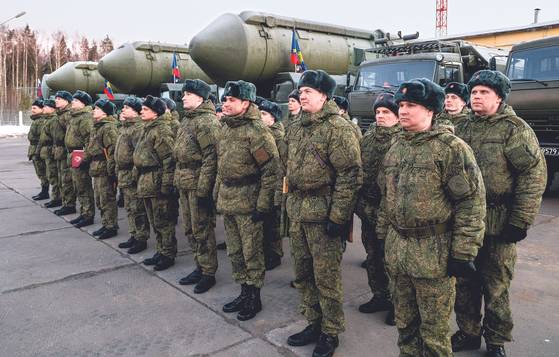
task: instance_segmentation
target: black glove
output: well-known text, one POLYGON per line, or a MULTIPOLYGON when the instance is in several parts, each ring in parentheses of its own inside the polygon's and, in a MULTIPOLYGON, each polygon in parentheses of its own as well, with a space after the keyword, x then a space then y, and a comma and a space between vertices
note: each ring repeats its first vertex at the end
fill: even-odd
POLYGON ((256 223, 257 222, 263 221, 265 216, 265 213, 261 212, 257 210, 256 210, 252 213, 251 217, 252 221, 256 223))
POLYGON ((213 201, 211 197, 207 196, 203 197, 197 197, 197 202, 198 206, 208 210, 212 207, 213 201))
POLYGON ((526 238, 527 234, 527 230, 526 229, 520 228, 511 224, 507 224, 504 228, 501 234, 501 237, 502 241, 509 243, 515 243, 520 241, 526 238))
POLYGON ((340 237, 342 233, 344 230, 344 225, 335 223, 329 220, 328 221, 326 227, 326 232, 328 236, 333 238, 336 237, 340 237))
POLYGON ((476 269, 474 264, 470 261, 459 260, 454 258, 450 258, 448 262, 447 272, 450 277, 457 277, 470 278, 476 275, 476 269))

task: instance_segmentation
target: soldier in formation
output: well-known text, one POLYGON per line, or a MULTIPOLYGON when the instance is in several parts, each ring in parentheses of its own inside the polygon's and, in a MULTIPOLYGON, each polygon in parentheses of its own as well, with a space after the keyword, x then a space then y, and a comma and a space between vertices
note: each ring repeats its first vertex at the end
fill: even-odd
POLYGON ((55 158, 54 160, 53 149, 54 141, 51 133, 51 129, 55 124, 58 119, 56 113, 56 102, 52 99, 47 99, 43 101, 43 116, 46 121, 40 133, 38 149, 39 153, 39 157, 45 161, 47 178, 51 188, 50 201, 44 204, 44 208, 51 208, 58 207, 62 205, 60 190, 60 184, 55 158))
POLYGON ((31 110, 31 118, 32 122, 28 134, 29 147, 28 148, 28 159, 33 162, 35 172, 41 183, 41 191, 32 197, 33 200, 44 200, 49 198, 49 184, 47 176, 45 159, 42 159, 40 155, 40 148, 39 143, 42 130, 45 125, 47 120, 43 114, 43 100, 37 99, 32 103, 31 110))

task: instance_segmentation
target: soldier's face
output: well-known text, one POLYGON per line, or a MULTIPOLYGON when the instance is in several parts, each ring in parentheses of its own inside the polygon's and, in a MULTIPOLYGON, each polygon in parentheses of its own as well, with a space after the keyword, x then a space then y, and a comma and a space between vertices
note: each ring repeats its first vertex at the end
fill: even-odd
POLYGON ((447 94, 446 94, 444 103, 446 111, 451 114, 456 114, 460 113, 466 104, 461 97, 457 96, 456 94, 451 93, 447 94))
POLYGON ((31 113, 34 115, 42 114, 43 113, 43 109, 41 107, 33 105, 31 108, 31 113))
POLYGON ((496 113, 502 100, 492 88, 482 85, 478 85, 473 88, 471 92, 470 98, 471 106, 472 110, 478 115, 492 115, 496 113))
POLYGON ((269 112, 261 110, 261 116, 262 120, 267 127, 271 126, 275 123, 275 119, 269 112))
POLYGON ((229 96, 225 96, 225 100, 222 104, 222 111, 224 115, 229 116, 237 116, 247 111, 251 101, 241 100, 235 97, 229 96))
POLYGON ((93 113, 92 113, 94 120, 98 121, 107 116, 105 112, 98 107, 94 107, 93 113))
POLYGON ((399 120, 397 116, 390 110, 384 107, 378 107, 376 110, 376 117, 375 115, 377 125, 383 127, 391 127, 397 124, 399 120))
POLYGON ((188 92, 184 92, 182 99, 184 109, 188 110, 192 110, 197 108, 203 101, 203 98, 193 93, 188 92))
POLYGON ((326 95, 313 88, 307 87, 300 87, 300 98, 302 110, 306 112, 312 113, 316 113, 320 111, 324 105, 327 99, 326 95))
POLYGON ((85 104, 79 100, 77 99, 73 99, 71 104, 71 108, 74 109, 81 109, 85 107, 85 104))
POLYGON ((142 120, 146 121, 150 121, 156 119, 158 115, 156 115, 158 114, 146 106, 142 106, 141 115, 142 120))
POLYGON ((399 119, 401 125, 405 130, 414 132, 425 131, 429 130, 431 127, 434 112, 421 105, 412 102, 402 101, 399 105, 399 119))
POLYGON ((66 107, 69 103, 68 101, 60 97, 56 97, 55 100, 55 104, 57 109, 61 109, 66 107))
POLYGON ((56 109, 49 106, 44 106, 43 109, 43 114, 52 114, 55 110, 56 109))
POLYGON ((121 112, 121 116, 124 120, 131 119, 135 118, 138 114, 133 108, 127 105, 124 105, 121 112))
POLYGON ((289 98, 288 103, 288 110, 289 110, 291 114, 295 115, 298 114, 301 108, 301 105, 297 100, 293 98, 289 98))

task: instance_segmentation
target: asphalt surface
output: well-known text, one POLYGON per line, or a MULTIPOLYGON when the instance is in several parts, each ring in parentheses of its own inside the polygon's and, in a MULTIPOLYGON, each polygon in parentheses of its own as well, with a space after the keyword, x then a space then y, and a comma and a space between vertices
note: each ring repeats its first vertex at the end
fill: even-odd
MULTIPOLYGON (((285 257, 281 266, 266 274, 265 286, 262 290, 263 311, 250 321, 240 323, 233 314, 222 313, 222 305, 239 294, 239 287, 231 280, 231 266, 224 251, 219 251, 219 268, 216 276, 217 285, 204 295, 193 294, 191 286, 180 286, 176 281, 194 269, 193 259, 181 228, 177 229, 179 253, 175 266, 163 272, 155 272, 139 263, 154 252, 154 237, 150 238, 148 250, 132 257, 116 247, 128 238, 124 209, 119 209, 119 236, 105 241, 95 240, 89 233, 100 227, 100 218, 96 215, 96 224, 80 231, 67 223, 77 215, 58 217, 30 197, 40 190, 31 162, 26 159, 26 140, 22 138, 0 138, 0 294, 0 356, 306 356, 311 356, 313 346, 294 348, 286 345, 286 337, 305 327, 305 322, 297 312, 298 294, 289 285, 293 275, 288 243, 284 240, 285 257)), ((509 356, 559 356, 559 195, 556 189, 545 196, 541 211, 526 240, 518 245, 518 257, 512 291, 512 303, 515 322, 514 341, 506 346, 509 356)), ((340 336, 340 346, 334 356, 397 356, 397 329, 384 325, 384 313, 366 315, 358 312, 357 307, 371 298, 364 269, 359 268, 366 254, 358 238, 355 243, 349 244, 343 260, 343 278, 345 297, 346 332, 340 336)), ((224 240, 223 222, 219 219, 216 235, 219 242, 224 240)), ((459 353, 455 356, 483 356, 485 346, 480 351, 459 353)), ((360 237, 359 220, 356 218, 354 236, 360 237)))

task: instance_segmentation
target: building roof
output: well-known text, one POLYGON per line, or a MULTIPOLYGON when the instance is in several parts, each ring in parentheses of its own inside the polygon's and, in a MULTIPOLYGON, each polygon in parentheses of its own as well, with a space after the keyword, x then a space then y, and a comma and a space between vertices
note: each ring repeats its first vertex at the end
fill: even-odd
POLYGON ((551 21, 534 23, 527 25, 499 29, 478 31, 476 32, 466 33, 453 35, 449 35, 439 38, 440 40, 444 40, 459 39, 471 37, 482 36, 494 34, 514 32, 518 32, 530 30, 534 30, 542 28, 550 28, 559 27, 559 20, 553 20, 551 21))

